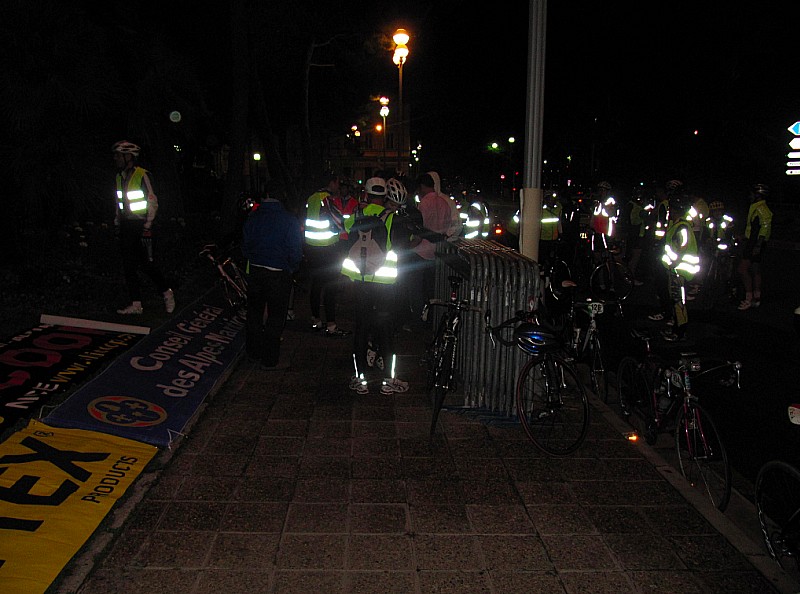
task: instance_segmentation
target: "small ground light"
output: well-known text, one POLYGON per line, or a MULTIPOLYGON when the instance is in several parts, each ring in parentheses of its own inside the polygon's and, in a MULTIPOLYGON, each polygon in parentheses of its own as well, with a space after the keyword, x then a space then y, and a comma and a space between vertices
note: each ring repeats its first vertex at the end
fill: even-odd
POLYGON ((624 435, 627 440, 631 442, 635 442, 638 441, 639 437, 637 433, 635 432, 625 433, 624 435))

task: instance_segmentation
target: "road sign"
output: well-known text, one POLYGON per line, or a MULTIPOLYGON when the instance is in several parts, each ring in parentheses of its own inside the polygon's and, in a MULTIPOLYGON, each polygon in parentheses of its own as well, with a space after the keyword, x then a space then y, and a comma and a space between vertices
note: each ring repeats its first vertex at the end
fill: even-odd
POLYGON ((791 125, 788 129, 789 132, 796 136, 800 136, 800 121, 798 121, 791 125))
POLYGON ((800 175, 800 169, 788 169, 790 170, 786 170, 786 175, 800 175))
POLYGON ((793 149, 800 149, 800 137, 796 138, 795 138, 790 141, 789 146, 793 149))
POLYGON ((790 161, 786 163, 787 168, 788 167, 800 167, 800 161, 790 161))

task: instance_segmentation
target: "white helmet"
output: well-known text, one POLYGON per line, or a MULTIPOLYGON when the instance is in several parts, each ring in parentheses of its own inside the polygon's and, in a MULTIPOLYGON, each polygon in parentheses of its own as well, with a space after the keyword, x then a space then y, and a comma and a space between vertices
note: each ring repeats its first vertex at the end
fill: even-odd
POLYGON ((141 150, 139 146, 133 143, 124 140, 116 143, 112 146, 112 152, 116 152, 124 154, 131 154, 134 156, 138 156, 140 151, 141 150))
POLYGON ((401 206, 405 205, 407 200, 407 191, 402 182, 394 178, 390 178, 386 184, 387 198, 393 202, 401 206))

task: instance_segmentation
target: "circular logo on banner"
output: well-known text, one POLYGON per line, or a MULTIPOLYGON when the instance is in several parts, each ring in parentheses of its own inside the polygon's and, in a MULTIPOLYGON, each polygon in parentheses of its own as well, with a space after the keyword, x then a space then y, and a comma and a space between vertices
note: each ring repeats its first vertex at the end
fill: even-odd
POLYGON ((176 123, 180 122, 182 118, 181 112, 177 111, 173 111, 169 114, 169 118, 171 122, 176 123))
POLYGON ((92 417, 100 421, 117 426, 138 427, 154 426, 163 422, 168 416, 166 410, 154 403, 126 396, 103 396, 89 403, 87 410, 92 417))

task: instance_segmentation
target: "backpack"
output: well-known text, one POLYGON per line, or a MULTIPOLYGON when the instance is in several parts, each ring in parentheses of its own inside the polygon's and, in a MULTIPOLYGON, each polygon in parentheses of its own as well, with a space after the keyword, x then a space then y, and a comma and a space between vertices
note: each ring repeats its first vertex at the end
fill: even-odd
POLYGON ((387 253, 388 233, 386 226, 386 221, 390 213, 386 208, 378 214, 366 214, 359 208, 355 213, 354 221, 349 233, 350 247, 348 251, 348 258, 353 262, 360 272, 362 279, 366 276, 373 276, 384 265, 387 253))

